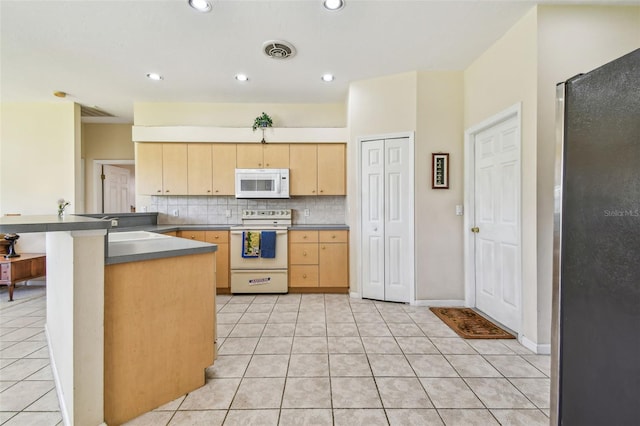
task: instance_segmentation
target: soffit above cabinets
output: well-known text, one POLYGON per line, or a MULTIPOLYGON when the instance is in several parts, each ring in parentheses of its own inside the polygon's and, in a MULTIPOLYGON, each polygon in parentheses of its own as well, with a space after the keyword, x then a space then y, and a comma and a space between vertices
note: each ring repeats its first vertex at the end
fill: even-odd
MULTIPOLYGON (((132 126, 132 139, 136 142, 199 142, 208 143, 212 142, 247 143, 261 142, 262 132, 253 132, 251 128, 238 128, 195 126, 132 126)), ((264 131, 267 142, 280 143, 343 143, 349 139, 348 128, 269 128, 264 131)))

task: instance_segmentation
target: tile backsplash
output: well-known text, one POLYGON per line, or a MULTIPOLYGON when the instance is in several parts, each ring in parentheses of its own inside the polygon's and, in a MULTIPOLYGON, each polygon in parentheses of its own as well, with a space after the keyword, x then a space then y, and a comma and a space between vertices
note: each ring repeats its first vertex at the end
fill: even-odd
POLYGON ((273 209, 284 208, 292 210, 292 224, 344 224, 346 219, 346 196, 324 196, 294 197, 290 199, 237 199, 233 196, 151 196, 147 212, 158 212, 158 224, 184 224, 235 225, 241 223, 242 210, 249 209, 273 209), (303 215, 308 208, 309 216, 303 215))

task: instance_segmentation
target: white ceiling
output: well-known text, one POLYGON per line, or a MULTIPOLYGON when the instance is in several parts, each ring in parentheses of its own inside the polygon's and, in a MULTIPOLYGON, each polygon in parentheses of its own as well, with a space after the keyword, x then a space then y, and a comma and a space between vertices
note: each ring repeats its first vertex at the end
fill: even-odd
POLYGON ((213 11, 201 14, 189 7, 186 0, 84 0, 66 1, 0 0, 0 89, 3 102, 72 101, 104 110, 118 117, 107 121, 133 122, 133 102, 141 101, 160 102, 332 103, 346 101, 349 82, 415 70, 463 70, 504 33, 535 4, 576 3, 639 4, 635 1, 586 2, 575 0, 551 1, 514 0, 510 1, 348 0, 345 8, 336 12, 325 11, 320 0, 212 0, 213 11), (296 46, 297 56, 287 60, 275 60, 262 54, 262 43, 272 39, 283 39, 296 46), (165 77, 159 82, 148 80, 144 75, 149 72, 158 72, 165 77), (326 71, 336 75, 334 83, 324 83, 320 78, 326 71), (241 72, 251 79, 243 84, 235 80, 234 75, 241 72), (65 101, 52 96, 55 90, 69 93, 65 101))

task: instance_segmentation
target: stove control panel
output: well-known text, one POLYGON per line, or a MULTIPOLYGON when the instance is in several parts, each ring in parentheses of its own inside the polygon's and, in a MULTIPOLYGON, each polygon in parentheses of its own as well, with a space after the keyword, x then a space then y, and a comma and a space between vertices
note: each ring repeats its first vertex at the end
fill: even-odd
POLYGON ((242 210, 242 219, 245 220, 274 219, 275 220, 291 220, 292 214, 290 209, 275 209, 271 210, 242 210))

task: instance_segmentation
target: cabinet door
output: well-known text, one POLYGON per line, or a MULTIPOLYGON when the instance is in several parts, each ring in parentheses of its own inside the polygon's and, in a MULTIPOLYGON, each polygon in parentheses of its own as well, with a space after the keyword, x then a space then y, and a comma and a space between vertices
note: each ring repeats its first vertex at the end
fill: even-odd
POLYGON ((163 195, 187 195, 187 144, 181 143, 170 143, 162 145, 163 195))
POLYGON ((137 190, 140 194, 149 195, 162 195, 163 181, 162 166, 163 148, 161 143, 136 143, 136 184, 137 190))
POLYGON ((317 159, 317 144, 290 144, 290 195, 317 195, 317 174, 318 170, 317 159))
POLYGON ((236 160, 237 168, 263 168, 263 151, 262 144, 237 144, 237 158, 236 160))
POLYGON ((319 287, 348 287, 348 245, 345 243, 320 243, 319 258, 319 287))
POLYGON ((235 195, 235 178, 236 156, 236 144, 227 143, 211 144, 212 165, 213 195, 235 195))
POLYGON ((201 144, 188 144, 187 148, 188 154, 187 158, 188 166, 188 195, 212 195, 212 163, 211 144, 201 144))
POLYGON ((264 168, 290 168, 290 159, 289 144, 262 144, 263 152, 263 160, 264 168))
POLYGON ((229 261, 229 231, 205 231, 204 236, 204 241, 210 243, 215 244, 219 247, 216 252, 216 288, 229 288, 229 268, 230 270, 229 261))
POLYGON ((318 144, 317 148, 318 164, 318 195, 346 195, 345 185, 346 177, 346 169, 345 144, 318 144))

